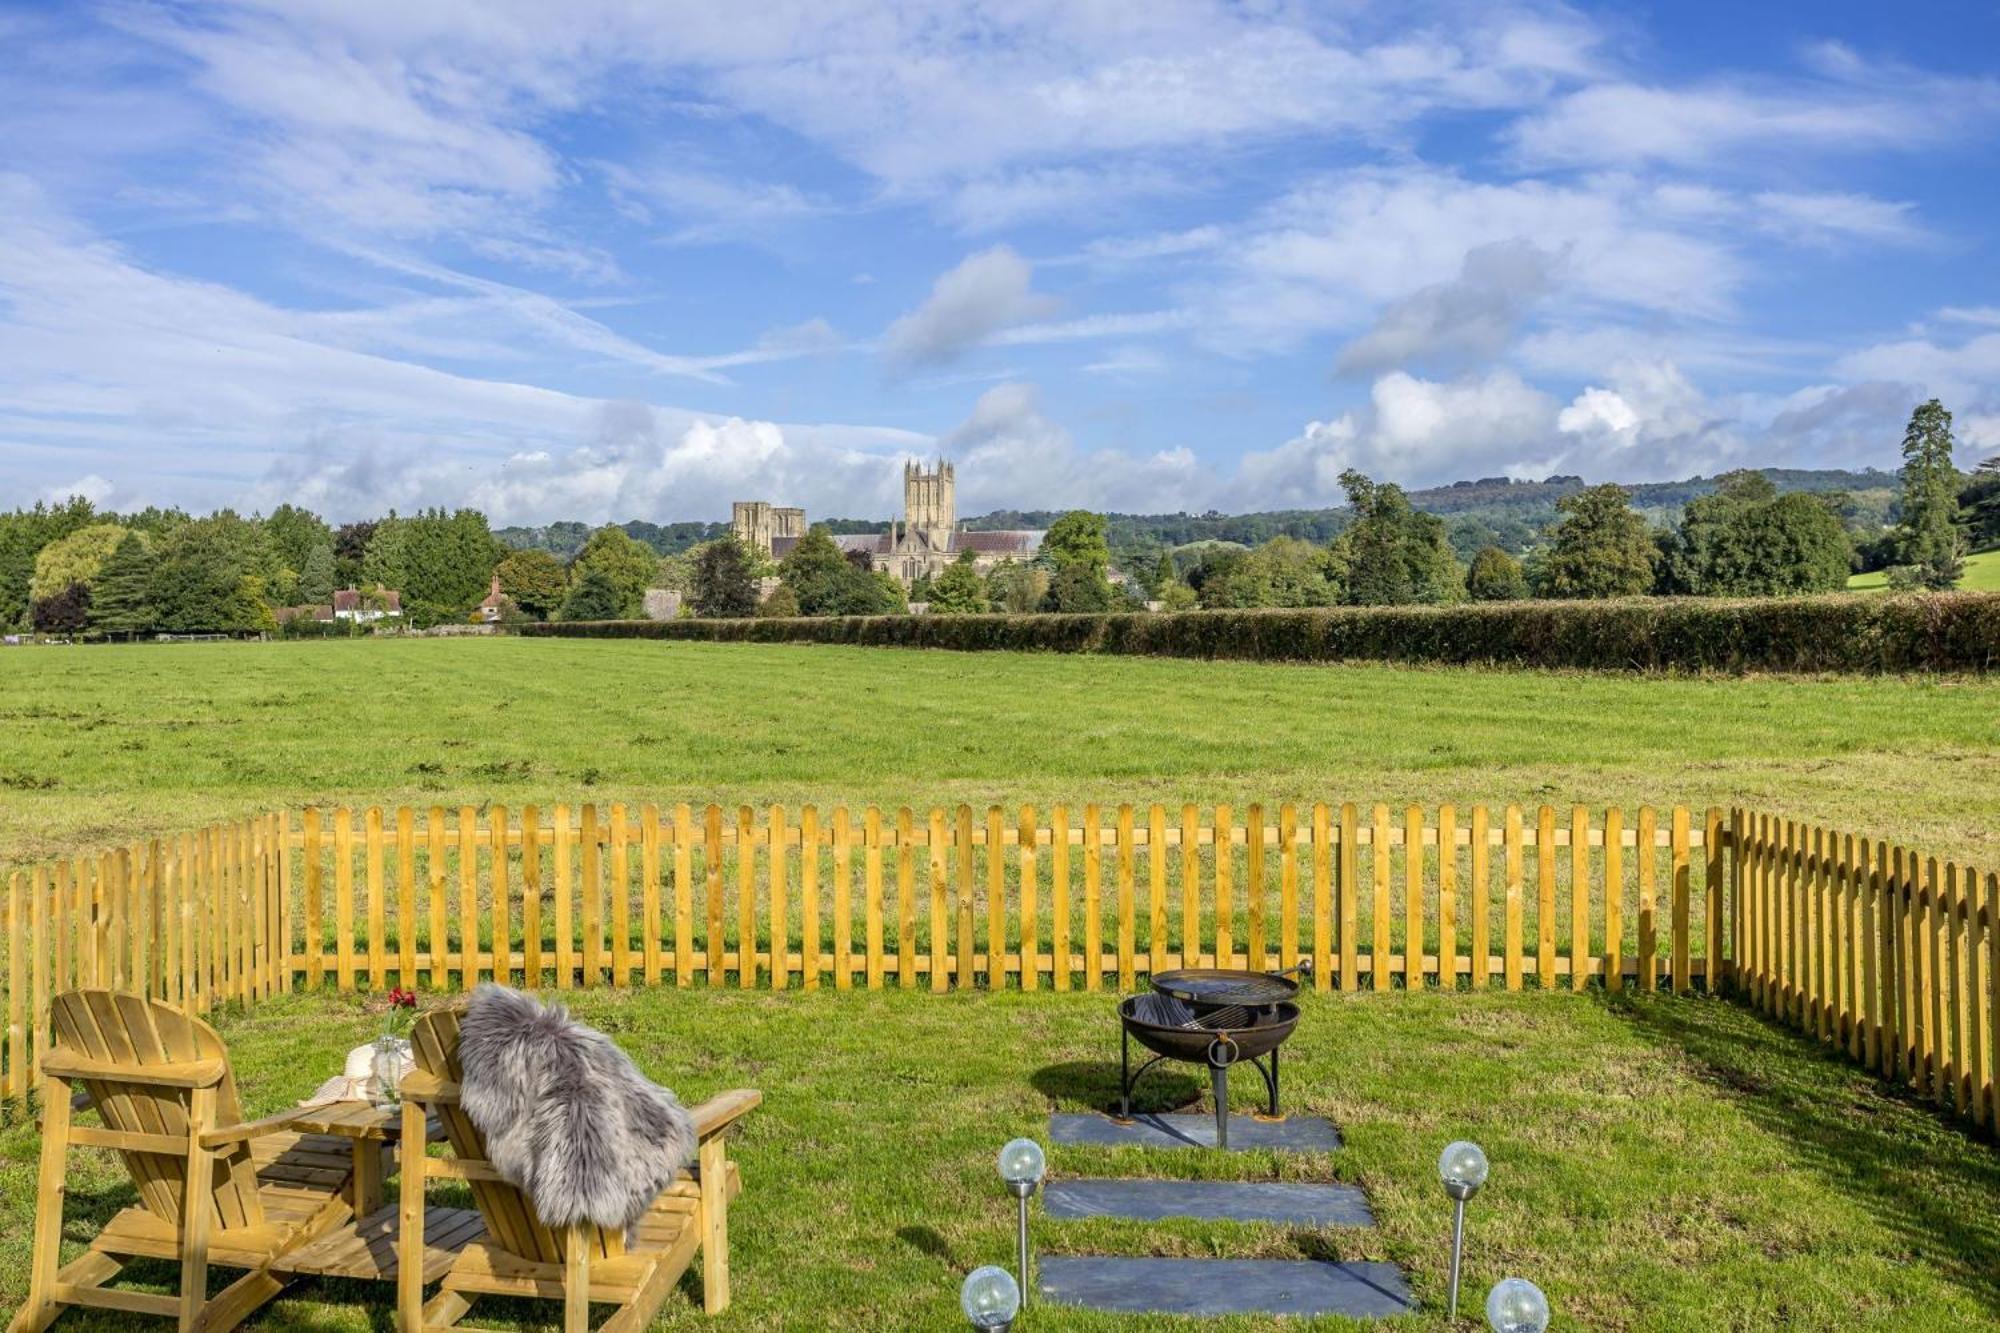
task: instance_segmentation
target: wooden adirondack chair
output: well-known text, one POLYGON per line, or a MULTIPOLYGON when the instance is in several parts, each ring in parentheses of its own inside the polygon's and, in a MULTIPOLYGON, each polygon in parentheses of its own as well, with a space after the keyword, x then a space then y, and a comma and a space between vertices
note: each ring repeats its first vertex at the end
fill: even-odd
POLYGON ((10 1333, 39 1333, 69 1305, 176 1318, 181 1330, 229 1330, 280 1292, 289 1279, 270 1271, 273 1260, 352 1216, 343 1192, 352 1174, 350 1149, 338 1140, 320 1142, 280 1129, 284 1116, 244 1123, 225 1047, 212 1027, 163 1002, 102 990, 79 990, 52 999, 53 1047, 43 1062, 44 1124, 29 1299, 9 1324, 10 1333), (72 1147, 101 1147, 121 1153, 140 1201, 117 1214, 79 1258, 58 1269, 67 1150, 72 1147), (105 1286, 137 1256, 181 1261, 180 1294, 171 1297, 105 1286), (210 1264, 249 1271, 210 1300, 206 1293, 210 1264), (98 1111, 102 1128, 74 1123, 73 1099, 98 1111))
POLYGON ((644 1328, 699 1251, 702 1255, 704 1308, 714 1315, 729 1304, 727 1207, 742 1187, 737 1169, 724 1155, 725 1128, 762 1102, 754 1089, 726 1092, 692 1110, 699 1141, 698 1169, 692 1176, 685 1173, 662 1193, 629 1237, 590 1224, 555 1229, 542 1223, 529 1199, 489 1164, 483 1137, 459 1106, 459 1012, 436 1009, 419 1020, 412 1034, 416 1070, 403 1081, 405 1136, 434 1111, 452 1155, 426 1157, 421 1133, 403 1142, 400 1241, 406 1247, 399 1274, 399 1315, 403 1333, 453 1328, 481 1293, 562 1300, 565 1333, 584 1333, 591 1302, 618 1306, 600 1333, 636 1333, 644 1328), (431 1302, 424 1303, 422 1268, 416 1249, 424 1230, 424 1182, 427 1176, 467 1181, 488 1234, 463 1248, 431 1302))

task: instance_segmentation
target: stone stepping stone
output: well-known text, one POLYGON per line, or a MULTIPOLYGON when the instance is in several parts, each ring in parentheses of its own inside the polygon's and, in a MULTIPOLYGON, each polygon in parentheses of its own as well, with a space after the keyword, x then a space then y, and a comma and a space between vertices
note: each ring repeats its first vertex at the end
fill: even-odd
POLYGON ((1064 1180, 1051 1181, 1044 1189, 1044 1213, 1053 1220, 1098 1217, 1147 1221, 1168 1218, 1262 1222, 1314 1226, 1374 1226, 1374 1220, 1363 1191, 1353 1186, 1333 1184, 1132 1179, 1064 1180))
POLYGON ((1302 1316, 1337 1315, 1366 1318, 1399 1315, 1416 1309, 1412 1293, 1399 1268, 1387 1262, 1355 1262, 1054 1256, 1040 1259, 1038 1289, 1046 1301, 1111 1312, 1216 1315, 1255 1313, 1302 1316))
MULTIPOLYGON (((1064 1113, 1050 1116, 1050 1139, 1055 1144, 1095 1146, 1137 1146, 1162 1148, 1215 1147, 1216 1138, 1213 1114, 1146 1114, 1124 1124, 1097 1113, 1064 1113)), ((1270 1122, 1246 1115, 1229 1116, 1229 1151, 1260 1149, 1301 1152, 1338 1150, 1342 1145, 1337 1128, 1322 1117, 1295 1117, 1270 1122)))

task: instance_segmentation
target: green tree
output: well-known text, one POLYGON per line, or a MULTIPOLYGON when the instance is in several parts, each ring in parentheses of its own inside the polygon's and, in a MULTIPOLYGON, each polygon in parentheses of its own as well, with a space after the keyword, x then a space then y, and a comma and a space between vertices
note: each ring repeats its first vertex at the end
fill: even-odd
POLYGON ((98 523, 80 528, 44 546, 35 557, 30 593, 35 600, 49 599, 73 585, 91 586, 100 569, 128 534, 128 530, 117 523, 98 523))
POLYGON ((691 604, 699 616, 717 618, 740 618, 753 614, 759 602, 750 554, 733 534, 726 534, 702 548, 697 556, 693 573, 691 604))
POLYGON ((803 616, 841 615, 850 583, 860 572, 850 564, 824 524, 814 524, 777 566, 783 586, 792 591, 803 616))
POLYGON ((989 571, 986 580, 986 600, 993 609, 1010 614, 1025 614, 1039 610, 1049 589, 1049 574, 1040 567, 1008 559, 1000 562, 989 571))
POLYGON ((790 618, 797 617, 801 614, 797 598, 789 587, 781 584, 758 605, 754 615, 760 618, 790 618))
POLYGON ((1556 502, 1561 519, 1551 531, 1549 544, 1537 563, 1538 594, 1558 598, 1604 598, 1643 595, 1653 588, 1657 547, 1643 517, 1630 508, 1628 490, 1616 484, 1603 484, 1564 496, 1556 502))
POLYGON ((535 547, 513 550, 496 567, 502 591, 528 614, 545 619, 554 615, 564 599, 568 579, 561 562, 550 552, 535 547))
POLYGON ((1683 508, 1679 523, 1663 544, 1658 579, 1661 591, 1697 595, 1732 595, 1739 592, 1738 585, 1744 574, 1743 525, 1746 514, 1777 497, 1775 485, 1760 472, 1740 470, 1722 474, 1713 493, 1691 499, 1683 508))
POLYGON ((1095 568, 1085 561, 1079 560, 1061 565, 1051 580, 1041 608, 1049 612, 1072 613, 1101 613, 1118 608, 1120 599, 1101 569, 1095 568))
POLYGON ((948 615, 984 613, 989 609, 984 582, 977 571, 973 554, 967 550, 931 582, 928 599, 931 614, 948 615))
POLYGON ((1450 545, 1444 519, 1414 510, 1402 488, 1392 483, 1377 483, 1351 468, 1340 477, 1355 518, 1330 548, 1329 574, 1340 586, 1340 601, 1350 605, 1381 605, 1454 602, 1464 597, 1464 574, 1450 545))
POLYGON ((1912 571, 1907 578, 1923 588, 1938 590, 1953 588, 1962 574, 1964 546, 1957 522, 1960 479, 1953 462, 1952 416, 1935 398, 1916 408, 1907 426, 1902 448, 1904 462, 1899 472, 1901 521, 1898 533, 1898 561, 1912 571))
POLYGON ((392 511, 388 515, 371 526, 365 540, 365 549, 359 565, 359 577, 345 580, 343 585, 354 588, 379 586, 406 593, 406 552, 409 529, 408 522, 392 511))
POLYGON ((1214 565, 1204 580, 1200 595, 1200 604, 1210 608, 1307 607, 1337 605, 1341 592, 1328 551, 1300 539, 1280 536, 1250 551, 1236 553, 1214 565))
POLYGON ((1486 546, 1475 555, 1468 569, 1466 580, 1467 592, 1473 601, 1516 600, 1527 597, 1528 587, 1521 563, 1498 546, 1486 546))
POLYGON ((254 632, 264 628, 262 621, 242 600, 249 591, 262 598, 271 554, 262 526, 226 510, 173 528, 160 540, 147 595, 160 630, 179 633, 210 632, 254 632))
POLYGON ((335 573, 333 587, 338 588, 356 588, 365 578, 365 562, 367 550, 379 525, 377 521, 369 520, 349 523, 341 526, 336 532, 334 538, 335 573))
POLYGON ((623 595, 610 573, 600 566, 583 569, 581 576, 573 581, 560 609, 560 618, 565 621, 602 621, 626 618, 623 614, 623 595))
POLYGON ((1107 522, 1105 515, 1082 510, 1071 510, 1058 517, 1045 532, 1039 554, 1057 571, 1074 564, 1081 564, 1103 576, 1110 566, 1110 551, 1106 536, 1107 522))
POLYGON ((288 504, 280 504, 262 523, 279 567, 292 570, 303 576, 306 563, 316 549, 333 542, 333 531, 320 517, 309 510, 288 504))
POLYGON ((1778 596, 1834 591, 1844 588, 1852 565, 1853 543, 1836 514, 1816 495, 1792 491, 1750 509, 1738 521, 1741 572, 1733 590, 1735 595, 1778 596))
POLYGON ((658 570, 659 557, 651 548, 633 538, 620 527, 608 525, 596 529, 590 536, 571 567, 572 582, 591 569, 604 572, 618 592, 620 609, 616 618, 635 618, 642 614, 644 595, 658 570))
POLYGON ((325 605, 330 603, 336 587, 336 558, 333 544, 330 540, 311 549, 299 571, 298 595, 302 603, 313 605, 325 605))
POLYGON ((77 495, 54 507, 38 501, 34 507, 0 515, 0 630, 28 628, 31 615, 31 589, 36 558, 42 547, 94 522, 97 516, 90 500, 77 495))
POLYGON ((1198 595, 1194 589, 1184 582, 1176 581, 1164 586, 1158 593, 1156 599, 1160 604, 1160 610, 1164 612, 1179 612, 1197 609, 1200 605, 1198 595))
POLYGON ((418 626, 463 621, 488 593, 492 573, 502 553, 491 533, 484 515, 475 509, 461 509, 448 513, 440 508, 425 511, 400 523, 404 534, 401 555, 402 584, 384 583, 387 587, 402 591, 406 617, 418 626))
POLYGON ((139 532, 128 532, 99 571, 92 593, 89 626, 93 633, 108 638, 129 638, 150 632, 154 619, 149 589, 155 562, 149 544, 139 532))

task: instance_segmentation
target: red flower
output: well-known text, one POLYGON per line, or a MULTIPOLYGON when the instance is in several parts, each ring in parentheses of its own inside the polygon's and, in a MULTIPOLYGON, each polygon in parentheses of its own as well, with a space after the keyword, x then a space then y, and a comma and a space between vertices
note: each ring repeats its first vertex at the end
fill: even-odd
POLYGON ((401 1008, 416 1008, 418 1001, 415 991, 398 986, 390 991, 387 998, 392 1007, 401 1008))

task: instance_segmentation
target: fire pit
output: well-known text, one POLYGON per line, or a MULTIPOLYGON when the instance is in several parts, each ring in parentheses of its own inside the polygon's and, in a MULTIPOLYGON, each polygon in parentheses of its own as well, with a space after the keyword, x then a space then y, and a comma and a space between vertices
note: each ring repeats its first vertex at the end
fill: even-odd
MULTIPOLYGON (((1120 1117, 1130 1118, 1132 1091, 1144 1074, 1163 1059, 1205 1064, 1210 1068, 1215 1105, 1217 1147, 1227 1149, 1229 1068, 1246 1059, 1263 1077, 1268 1094, 1268 1115, 1279 1115, 1278 1049, 1295 1028, 1301 1012, 1294 1002, 1300 984, 1284 974, 1225 969, 1182 969, 1160 973, 1152 979, 1153 993, 1123 1000, 1118 1009, 1122 1027, 1120 1117), (1134 1039, 1155 1054, 1135 1071, 1131 1067, 1130 1046, 1134 1039)), ((1291 970, 1309 972, 1310 963, 1291 970)))

